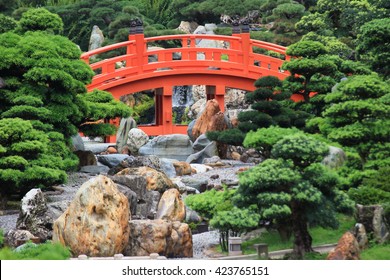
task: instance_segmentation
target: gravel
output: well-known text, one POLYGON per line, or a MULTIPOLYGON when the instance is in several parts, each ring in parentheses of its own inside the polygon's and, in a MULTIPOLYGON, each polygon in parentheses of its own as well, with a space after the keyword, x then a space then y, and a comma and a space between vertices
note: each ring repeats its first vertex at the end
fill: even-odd
POLYGON ((219 244, 219 235, 218 231, 210 231, 208 232, 201 233, 199 234, 195 234, 191 237, 193 237, 193 258, 196 259, 204 259, 208 257, 204 255, 203 251, 213 245, 219 244))
POLYGON ((16 226, 16 224, 19 214, 14 214, 10 215, 6 215, 0 216, 0 229, 2 229, 4 234, 6 233, 10 230, 15 228, 16 226))

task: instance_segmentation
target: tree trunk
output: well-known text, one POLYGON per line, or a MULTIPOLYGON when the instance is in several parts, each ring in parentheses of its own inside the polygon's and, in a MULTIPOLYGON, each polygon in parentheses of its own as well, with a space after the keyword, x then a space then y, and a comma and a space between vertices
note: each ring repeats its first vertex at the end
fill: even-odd
POLYGON ((308 228, 307 219, 303 210, 298 204, 299 203, 294 203, 292 210, 292 225, 294 237, 294 241, 293 254, 294 258, 298 259, 302 259, 306 252, 313 252, 312 245, 312 238, 309 233, 308 228))

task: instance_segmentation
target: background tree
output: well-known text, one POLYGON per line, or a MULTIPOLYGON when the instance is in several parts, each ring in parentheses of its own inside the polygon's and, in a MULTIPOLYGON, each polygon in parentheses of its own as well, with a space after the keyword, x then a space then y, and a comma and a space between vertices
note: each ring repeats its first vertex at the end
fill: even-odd
POLYGON ((328 169, 320 163, 328 151, 328 146, 321 142, 300 133, 300 134, 286 136, 272 147, 272 157, 278 159, 269 159, 240 175, 240 185, 237 191, 237 202, 243 206, 257 207, 261 218, 276 223, 288 223, 292 230, 294 238, 293 256, 301 259, 305 253, 312 251, 312 239, 308 230, 308 222, 323 226, 337 227, 336 210, 353 210, 353 203, 337 187, 339 180, 337 174, 328 169))
POLYGON ((377 72, 385 78, 390 78, 390 47, 388 43, 390 40, 390 18, 384 18, 382 19, 378 19, 367 23, 362 26, 358 35, 358 40, 357 50, 359 59, 371 65, 372 69, 377 72))
POLYGON ((56 14, 51 13, 47 9, 43 8, 39 8, 35 9, 30 9, 23 13, 19 23, 20 28, 22 33, 29 31, 42 31, 51 32, 55 34, 61 33, 63 29, 63 23, 60 17, 56 14))

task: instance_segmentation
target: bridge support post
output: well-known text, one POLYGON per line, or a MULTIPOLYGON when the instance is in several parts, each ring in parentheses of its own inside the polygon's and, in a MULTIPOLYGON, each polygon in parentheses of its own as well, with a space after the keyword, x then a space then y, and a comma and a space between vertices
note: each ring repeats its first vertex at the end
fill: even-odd
POLYGON ((172 86, 164 86, 163 89, 162 103, 161 106, 163 112, 162 113, 162 118, 163 134, 172 134, 173 130, 172 117, 172 96, 173 90, 172 86))
POLYGON ((226 88, 225 85, 216 85, 215 96, 215 98, 219 105, 222 112, 224 112, 225 107, 225 103, 224 101, 226 88))

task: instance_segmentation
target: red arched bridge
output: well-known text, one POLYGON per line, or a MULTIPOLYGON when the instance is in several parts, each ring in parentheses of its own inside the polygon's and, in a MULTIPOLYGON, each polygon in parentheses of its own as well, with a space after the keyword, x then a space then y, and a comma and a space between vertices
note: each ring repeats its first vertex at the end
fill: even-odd
POLYGON ((96 73, 90 85, 87 86, 89 92, 95 89, 105 90, 111 93, 117 99, 124 95, 151 89, 155 90, 156 116, 155 125, 139 126, 149 135, 159 135, 175 133, 186 133, 187 126, 172 124, 172 96, 173 86, 184 85, 206 85, 207 99, 216 99, 223 111, 226 88, 233 88, 251 91, 255 90, 254 81, 263 76, 272 75, 284 80, 289 74, 281 70, 282 63, 290 58, 285 54, 286 47, 251 39, 249 32, 238 33, 228 36, 198 34, 192 35, 173 35, 145 38, 141 26, 141 31, 131 32, 127 41, 107 46, 84 53, 81 57, 96 73), (212 40, 223 44, 224 48, 210 48, 196 46, 200 40, 212 40), (151 48, 154 44, 166 41, 174 42, 180 47, 168 48, 151 48), (89 60, 97 55, 104 55, 108 56, 114 52, 122 54, 93 63, 89 60), (268 53, 279 54, 279 58, 261 53, 268 53), (154 62, 150 62, 150 57, 154 57, 154 62))

